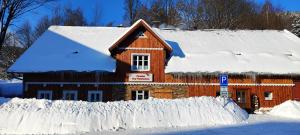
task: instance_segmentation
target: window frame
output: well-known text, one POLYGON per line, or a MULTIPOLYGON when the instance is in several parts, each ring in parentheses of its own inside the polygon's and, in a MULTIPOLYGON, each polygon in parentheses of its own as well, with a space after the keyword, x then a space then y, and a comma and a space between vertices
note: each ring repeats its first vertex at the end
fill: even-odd
POLYGON ((241 91, 237 91, 236 94, 236 98, 238 103, 242 103, 243 104, 247 102, 247 98, 246 91, 240 90, 241 91))
POLYGON ((43 93, 44 94, 49 94, 49 99, 47 100, 52 100, 53 96, 53 92, 50 90, 38 90, 37 93, 37 98, 40 99, 48 99, 46 98, 41 98, 41 94, 43 93))
POLYGON ((77 101, 78 99, 78 91, 76 90, 63 90, 63 100, 68 100, 70 99, 66 99, 67 92, 68 93, 73 93, 74 95, 74 101, 77 101))
POLYGON ((148 38, 145 33, 144 31, 139 31, 138 33, 137 31, 136 37, 139 38, 148 38))
MULTIPOLYGON (((151 57, 150 53, 131 53, 131 71, 150 71, 151 65, 150 67, 151 61, 151 57), (148 69, 145 69, 144 66, 144 60, 142 60, 142 65, 143 69, 140 69, 136 68, 135 70, 133 63, 134 65, 134 56, 148 56, 148 69)), ((137 65, 136 65, 138 68, 139 59, 137 59, 137 65)))
POLYGON ((264 100, 269 101, 273 100, 274 98, 273 92, 271 91, 265 91, 264 94, 264 100), (268 96, 268 97, 266 97, 266 93, 269 93, 268 96), (271 97, 269 97, 270 96, 271 94, 271 97))
POLYGON ((103 91, 101 90, 89 90, 88 93, 88 100, 86 101, 91 102, 102 102, 103 100, 103 91), (91 95, 94 94, 99 94, 99 101, 91 101, 91 95))
MULTIPOLYGON (((135 92, 135 99, 132 98, 132 100, 146 100, 149 99, 150 95, 150 91, 148 90, 134 90, 131 92, 135 92), (148 95, 148 98, 147 99, 145 98, 145 94, 147 91, 148 95), (139 94, 140 95, 142 96, 142 99, 138 99, 139 94), (139 93, 139 91, 142 91, 142 93, 139 93)), ((132 96, 132 95, 131 94, 131 96, 132 96)))

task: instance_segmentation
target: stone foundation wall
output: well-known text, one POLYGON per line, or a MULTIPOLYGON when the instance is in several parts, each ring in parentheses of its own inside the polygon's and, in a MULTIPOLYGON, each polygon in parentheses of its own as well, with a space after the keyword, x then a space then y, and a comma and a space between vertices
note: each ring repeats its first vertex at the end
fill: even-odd
POLYGON ((174 86, 156 85, 117 85, 113 87, 112 91, 112 96, 113 100, 132 100, 132 94, 131 96, 132 91, 142 90, 147 91, 149 91, 149 95, 150 97, 159 98, 171 99, 176 98, 181 98, 188 97, 188 87, 186 86, 178 86, 172 85, 174 86))

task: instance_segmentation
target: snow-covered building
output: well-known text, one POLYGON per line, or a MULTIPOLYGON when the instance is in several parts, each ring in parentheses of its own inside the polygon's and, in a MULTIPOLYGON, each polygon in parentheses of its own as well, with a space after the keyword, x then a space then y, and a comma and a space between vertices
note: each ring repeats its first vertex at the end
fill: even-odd
POLYGON ((218 76, 222 73, 229 74, 229 94, 240 106, 249 109, 259 106, 264 107, 270 107, 291 99, 300 99, 300 81, 298 81, 300 73, 300 39, 288 31, 266 30, 206 30, 188 31, 172 29, 165 30, 152 28, 143 20, 139 20, 129 28, 112 27, 94 27, 52 26, 9 68, 8 72, 15 73, 22 73, 24 77, 23 82, 25 97, 32 97, 54 99, 64 99, 98 101, 128 100, 145 99, 150 97, 163 98, 175 98, 195 96, 215 96, 219 95, 220 88, 218 76))

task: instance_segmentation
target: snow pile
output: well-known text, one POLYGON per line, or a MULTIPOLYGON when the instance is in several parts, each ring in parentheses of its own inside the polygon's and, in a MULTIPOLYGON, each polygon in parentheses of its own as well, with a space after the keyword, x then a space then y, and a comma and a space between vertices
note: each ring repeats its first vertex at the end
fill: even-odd
POLYGON ((23 84, 21 80, 13 79, 11 80, 0 80, 0 96, 9 97, 21 96, 23 93, 23 84))
POLYGON ((152 99, 140 101, 123 101, 103 103, 98 101, 94 103, 82 101, 65 101, 59 100, 55 101, 31 99, 24 99, 14 98, 1 106, 0 107, 0 133, 26 134, 54 134, 92 132, 107 130, 132 129, 137 128, 169 127, 184 126, 193 126, 202 125, 209 126, 216 125, 233 124, 242 122, 248 118, 248 114, 237 106, 234 102, 228 101, 224 108, 224 103, 221 99, 212 97, 193 97, 195 98, 177 99, 172 100, 162 99, 152 99))
POLYGON ((226 106, 225 107, 226 109, 240 118, 245 119, 243 120, 248 119, 248 113, 237 105, 237 104, 233 102, 235 101, 228 100, 230 101, 226 101, 229 99, 225 99, 223 98, 217 97, 216 99, 224 106, 226 106), (225 105, 223 104, 225 103, 225 105))
POLYGON ((270 112, 269 114, 271 115, 284 117, 295 118, 300 119, 300 103, 299 101, 295 101, 289 100, 279 105, 274 107, 270 112))

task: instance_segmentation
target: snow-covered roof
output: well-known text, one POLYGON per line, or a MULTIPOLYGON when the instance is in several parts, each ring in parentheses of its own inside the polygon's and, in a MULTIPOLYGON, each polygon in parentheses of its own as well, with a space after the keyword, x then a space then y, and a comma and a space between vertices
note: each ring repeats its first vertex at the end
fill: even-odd
MULTIPOLYGON (((195 31, 173 30, 166 30, 154 29, 155 32, 165 39, 167 43, 173 48, 173 54, 166 67, 165 72, 219 72, 238 73, 251 72, 271 74, 300 74, 300 39, 288 31, 266 30, 238 30, 234 31, 228 30, 199 30, 195 31)), ((41 72, 66 70, 83 71, 106 71, 113 72, 115 69, 115 61, 110 55, 109 49, 114 42, 126 32, 129 28, 107 27, 86 27, 52 26, 21 56, 13 66, 9 68, 8 72, 41 72)))
POLYGON ((102 27, 85 27, 63 26, 51 26, 22 56, 8 69, 8 72, 38 72, 61 71, 66 71, 64 70, 81 72, 86 71, 103 71, 114 72, 116 64, 114 58, 111 57, 108 49, 119 36, 127 30, 126 28, 102 27))
POLYGON ((175 54, 169 61, 165 71, 168 72, 217 72, 240 73, 251 72, 267 74, 300 74, 300 38, 299 38, 286 30, 282 31, 272 30, 239 30, 235 31, 225 30, 187 31, 170 31, 158 30, 159 32, 164 38, 173 42, 172 46, 175 54), (174 46, 178 46, 176 50, 174 46))

